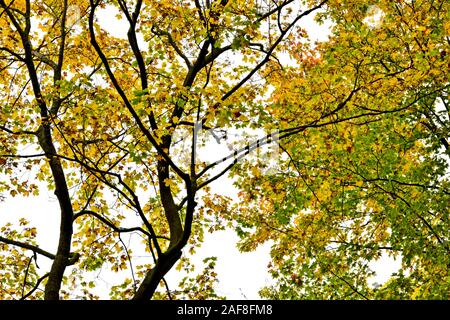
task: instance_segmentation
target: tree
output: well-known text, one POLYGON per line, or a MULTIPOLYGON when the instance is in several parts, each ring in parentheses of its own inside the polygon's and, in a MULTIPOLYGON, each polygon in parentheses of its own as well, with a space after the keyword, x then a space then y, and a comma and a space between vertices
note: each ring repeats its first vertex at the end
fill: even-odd
POLYGON ((333 32, 328 42, 318 45, 320 62, 305 63, 294 45, 291 55, 299 61, 300 69, 273 75, 277 87, 272 96, 271 111, 283 128, 301 124, 309 116, 312 122, 318 117, 314 113, 325 114, 348 94, 348 102, 334 117, 335 123, 330 126, 319 125, 282 142, 281 147, 286 155, 277 174, 248 177, 250 163, 243 163, 237 172, 243 200, 230 219, 238 219, 243 227, 241 250, 250 250, 269 239, 273 241, 271 271, 277 281, 275 286, 260 291, 267 298, 292 299, 448 299, 449 285, 449 193, 448 166, 449 162, 448 53, 449 43, 448 4, 444 2, 416 1, 378 2, 382 20, 378 25, 364 23, 369 8, 357 1, 345 3, 345 7, 337 1, 323 17, 334 20, 333 32), (401 261, 401 267, 385 284, 371 285, 369 278, 375 274, 370 264, 385 254, 401 261))
POLYGON ((110 292, 113 298, 128 299, 217 297, 213 288, 215 258, 205 260, 207 267, 198 277, 183 279, 180 292, 170 291, 163 277, 175 266, 191 271, 193 266, 182 255, 184 247, 192 251, 203 241, 204 231, 222 229, 224 222, 234 226, 242 238, 242 250, 250 250, 269 239, 275 240, 271 269, 279 285, 262 291, 264 296, 287 298, 374 297, 444 297, 448 289, 448 185, 446 156, 448 115, 441 111, 443 105, 448 113, 448 28, 446 3, 377 1, 385 16, 381 26, 371 27, 362 22, 369 9, 358 1, 218 1, 58 1, 0 0, 1 63, 0 168, 7 178, 0 185, 1 191, 12 196, 38 194, 44 181, 47 189, 54 190, 60 207, 60 234, 57 253, 46 252, 35 243, 36 231, 22 218, 19 230, 9 223, 1 229, 2 298, 69 299, 68 288, 80 285, 86 298, 95 298, 95 285, 82 279, 85 273, 107 266, 116 272, 125 271, 132 275, 110 292), (213 135, 235 128, 264 128, 269 134, 209 163, 200 161, 197 154, 202 151, 199 135, 206 131, 213 135), (367 286, 368 262, 379 257, 382 249, 401 255, 405 267, 411 267, 410 273, 397 275, 381 288, 373 289, 367 286), (248 156, 253 150, 276 140, 283 152, 279 172, 264 174, 248 156), (313 44, 300 24, 303 18, 318 13, 317 17, 334 21, 333 33, 328 42, 313 44), (211 192, 209 185, 229 172, 236 174, 243 202, 235 206, 211 192), (128 30, 125 38, 115 37, 102 27, 97 14, 107 8, 115 11, 128 30), (37 254, 54 261, 46 274, 37 270, 37 254), (128 232, 138 235, 142 241, 131 249, 121 237, 128 232), (153 259, 138 264, 133 250, 147 251, 153 259), (37 149, 35 155, 21 152, 24 146, 37 149), (282 54, 289 54, 290 63, 279 61, 282 54), (180 141, 185 142, 183 157, 178 153, 180 141), (165 284, 167 292, 157 292, 159 284, 165 284))

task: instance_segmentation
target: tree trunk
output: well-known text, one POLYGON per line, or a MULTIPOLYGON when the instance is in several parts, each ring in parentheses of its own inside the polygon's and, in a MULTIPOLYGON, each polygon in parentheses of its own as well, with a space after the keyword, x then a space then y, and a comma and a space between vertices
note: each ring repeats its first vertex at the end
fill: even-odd
POLYGON ((55 156, 56 152, 52 139, 50 125, 44 124, 39 128, 38 135, 39 144, 44 151, 49 162, 55 185, 55 194, 59 202, 61 213, 60 232, 57 252, 50 271, 47 283, 45 287, 44 300, 59 300, 59 293, 64 273, 66 268, 69 263, 69 259, 71 246, 71 241, 73 230, 72 224, 73 210, 69 193, 63 169, 60 160, 55 156))

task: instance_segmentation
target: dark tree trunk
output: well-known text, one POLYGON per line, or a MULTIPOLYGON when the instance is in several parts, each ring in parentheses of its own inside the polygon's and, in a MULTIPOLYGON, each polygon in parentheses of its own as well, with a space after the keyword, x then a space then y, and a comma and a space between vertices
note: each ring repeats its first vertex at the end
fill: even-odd
POLYGON ((52 141, 50 125, 44 124, 39 128, 38 135, 39 143, 44 151, 49 162, 55 185, 55 194, 59 202, 61 212, 60 233, 59 241, 56 255, 51 268, 45 289, 44 300, 59 300, 59 293, 64 273, 66 268, 69 263, 69 259, 71 246, 71 241, 73 230, 72 226, 73 210, 69 193, 63 169, 59 158, 55 156, 56 150, 52 141))

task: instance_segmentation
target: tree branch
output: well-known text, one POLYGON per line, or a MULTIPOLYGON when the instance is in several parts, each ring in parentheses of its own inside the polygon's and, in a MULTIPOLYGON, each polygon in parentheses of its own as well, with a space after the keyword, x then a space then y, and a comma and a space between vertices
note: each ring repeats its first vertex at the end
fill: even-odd
POLYGON ((92 45, 99 56, 114 87, 119 94, 126 107, 138 125, 139 128, 153 146, 175 172, 183 179, 189 179, 189 175, 185 173, 179 168, 175 164, 169 156, 157 142, 149 131, 142 122, 139 116, 132 106, 121 86, 119 84, 110 66, 107 58, 100 47, 96 39, 94 24, 95 11, 99 4, 99 2, 95 2, 91 0, 90 1, 91 10, 89 16, 89 31, 92 45))
POLYGON ((269 61, 271 56, 274 51, 285 37, 292 27, 302 18, 319 9, 328 2, 328 0, 324 0, 317 5, 303 12, 294 19, 280 34, 277 39, 267 51, 267 53, 263 60, 259 63, 238 83, 234 86, 226 93, 222 96, 221 101, 224 101, 232 95, 251 79, 255 73, 269 61))
MULTIPOLYGON (((80 217, 86 215, 92 216, 99 220, 103 223, 109 227, 114 231, 118 233, 140 232, 153 239, 155 237, 148 232, 140 227, 125 228, 116 226, 115 224, 108 219, 93 211, 89 210, 84 210, 75 214, 73 220, 74 221, 80 217)), ((157 240, 158 239, 170 240, 166 237, 160 236, 156 236, 157 240)))
POLYGON ((23 296, 20 300, 24 300, 33 294, 38 288, 41 282, 49 276, 49 273, 47 273, 40 278, 39 278, 35 285, 27 294, 23 296))
POLYGON ((48 258, 53 260, 55 259, 55 255, 48 252, 36 246, 32 245, 28 243, 23 243, 18 241, 5 238, 1 236, 0 237, 0 241, 5 243, 8 244, 16 246, 21 248, 30 250, 36 253, 44 256, 48 258))

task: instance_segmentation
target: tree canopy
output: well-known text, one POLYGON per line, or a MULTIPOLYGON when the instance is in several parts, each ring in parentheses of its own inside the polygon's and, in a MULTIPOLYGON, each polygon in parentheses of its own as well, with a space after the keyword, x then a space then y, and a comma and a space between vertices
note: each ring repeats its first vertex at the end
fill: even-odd
POLYGON ((76 287, 87 300, 97 298, 96 284, 84 278, 87 273, 105 268, 124 275, 126 280, 111 289, 111 299, 197 299, 220 298, 215 291, 215 257, 205 259, 205 268, 197 271, 183 252, 194 252, 203 242, 205 233, 230 228, 238 232, 240 251, 252 251, 265 242, 272 242, 270 272, 276 283, 261 290, 261 297, 273 299, 447 299, 450 291, 449 226, 450 181, 449 176, 449 134, 450 5, 447 1, 273 0, 113 0, 0 0, 0 192, 3 202, 14 196, 33 197, 51 189, 59 204, 59 238, 56 252, 48 252, 35 241, 39 230, 23 218, 0 227, 0 299, 69 299, 76 287), (266 132, 257 139, 242 139, 229 153, 217 155, 215 162, 201 160, 208 140, 225 141, 232 130, 266 132), (401 261, 401 267, 387 282, 373 286, 371 264, 385 254, 401 261), (238 202, 219 194, 209 184, 230 175, 239 191, 238 202), (325 41, 315 41, 303 23, 312 16, 321 28, 330 23, 330 34, 325 41), (196 275, 184 278, 174 291, 163 278, 173 267, 196 275), (98 16, 104 15, 127 31, 122 37, 110 31, 98 16), (266 146, 274 146, 279 150, 277 158, 252 156, 266 146), (38 267, 38 256, 51 261, 48 271, 38 267), (123 239, 126 233, 139 239, 132 246, 123 239), (146 252, 144 260, 137 252, 146 252))

